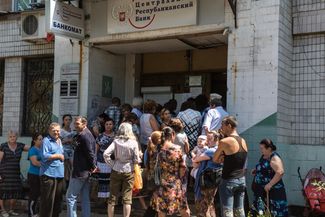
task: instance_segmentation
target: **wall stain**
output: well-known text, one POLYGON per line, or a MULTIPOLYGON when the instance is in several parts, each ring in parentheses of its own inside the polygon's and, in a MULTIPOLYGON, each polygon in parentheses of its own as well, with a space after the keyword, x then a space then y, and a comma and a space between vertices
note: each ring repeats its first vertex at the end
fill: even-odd
POLYGON ((237 74, 238 70, 237 61, 235 61, 233 65, 232 63, 231 70, 232 74, 233 86, 232 90, 233 100, 234 104, 236 101, 236 86, 237 74))

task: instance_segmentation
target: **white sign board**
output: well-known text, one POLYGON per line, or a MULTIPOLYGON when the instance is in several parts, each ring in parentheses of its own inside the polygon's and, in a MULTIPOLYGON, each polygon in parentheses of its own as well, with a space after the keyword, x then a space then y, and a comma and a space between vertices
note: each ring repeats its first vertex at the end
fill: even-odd
POLYGON ((108 34, 142 31, 183 26, 196 25, 197 23, 197 0, 108 0, 108 34))
POLYGON ((55 33, 57 33, 63 36, 70 37, 68 38, 83 39, 84 37, 84 14, 83 9, 78 8, 72 5, 68 5, 68 4, 57 1, 55 3, 52 19, 50 19, 50 30, 55 33))

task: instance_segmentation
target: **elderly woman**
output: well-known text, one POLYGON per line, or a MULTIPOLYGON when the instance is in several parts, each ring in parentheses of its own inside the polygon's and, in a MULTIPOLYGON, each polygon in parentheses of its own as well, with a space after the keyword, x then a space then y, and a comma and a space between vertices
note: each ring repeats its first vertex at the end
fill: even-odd
POLYGON ((122 193, 123 213, 123 217, 129 217, 131 212, 132 196, 132 190, 134 182, 134 165, 140 163, 139 150, 137 141, 132 131, 132 125, 128 123, 122 123, 119 128, 116 136, 112 143, 106 150, 104 153, 104 159, 106 163, 110 165, 112 169, 110 181, 110 195, 108 201, 108 217, 114 217, 114 207, 118 201, 118 197, 120 192, 122 193), (112 155, 114 155, 114 160, 112 159, 112 155))
POLYGON ((260 212, 264 212, 265 204, 267 204, 267 194, 269 194, 269 208, 272 216, 283 217, 288 217, 288 206, 286 196, 285 187, 282 178, 284 171, 283 165, 282 161, 280 157, 276 152, 276 147, 270 139, 263 139, 260 143, 260 150, 262 155, 256 167, 252 172, 255 175, 253 183, 253 186, 255 186, 254 193, 254 207, 260 212))
POLYGON ((222 167, 222 165, 213 162, 213 157, 218 147, 219 140, 223 137, 217 131, 210 131, 207 136, 208 140, 207 145, 208 143, 208 149, 204 152, 198 156, 192 159, 193 163, 199 163, 200 165, 196 176, 195 183, 195 205, 197 217, 204 217, 208 216, 211 217, 215 217, 216 215, 214 203, 214 199, 217 191, 217 186, 213 187, 206 188, 202 188, 200 184, 201 179, 200 178, 205 170, 213 169, 217 169, 222 167))
POLYGON ((0 200, 1 214, 3 217, 7 217, 10 215, 15 216, 20 215, 12 210, 15 206, 16 199, 21 199, 23 196, 20 174, 20 162, 21 156, 23 151, 28 151, 30 147, 22 143, 17 142, 17 133, 11 130, 8 133, 8 142, 1 144, 0 149, 0 162, 1 160, 0 169, 0 200), (4 205, 4 200, 10 200, 9 207, 9 212, 6 211, 4 205))

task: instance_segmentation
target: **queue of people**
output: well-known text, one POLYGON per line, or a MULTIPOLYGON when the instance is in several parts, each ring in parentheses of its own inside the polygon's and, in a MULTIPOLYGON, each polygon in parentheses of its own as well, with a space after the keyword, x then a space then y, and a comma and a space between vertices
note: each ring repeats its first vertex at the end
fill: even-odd
MULTIPOLYGON (((189 190, 193 187, 195 198, 195 212, 197 216, 222 217, 245 216, 244 203, 246 187, 248 144, 237 132, 238 123, 235 117, 229 115, 222 107, 221 95, 211 93, 210 100, 201 95, 195 99, 191 98, 182 104, 181 110, 177 115, 175 100, 168 102, 161 109, 153 99, 144 102, 138 97, 133 100, 132 105, 126 104, 120 105, 120 100, 114 96, 111 105, 90 124, 85 117, 80 116, 73 118, 68 114, 63 116, 62 127, 57 123, 50 124, 47 136, 43 138, 40 133, 33 135, 31 147, 17 142, 17 134, 11 130, 8 134, 8 142, 0 145, 0 201, 1 215, 5 217, 18 215, 14 209, 15 200, 23 198, 20 174, 20 161, 22 152, 27 150, 29 163, 28 180, 30 186, 28 208, 29 217, 58 217, 62 207, 62 197, 66 192, 67 217, 77 217, 77 198, 81 197, 81 217, 91 217, 90 204, 90 179, 95 176, 98 183, 97 197, 107 201, 107 212, 109 217, 114 217, 114 208, 118 201, 118 197, 122 196, 123 216, 130 217, 134 190, 134 165, 143 166, 144 187, 139 193, 150 198, 149 205, 142 198, 141 203, 146 212, 144 216, 164 216, 178 213, 182 216, 191 216, 187 199, 189 190), (216 206, 215 197, 220 197, 220 206, 216 206), (4 200, 9 200, 9 208, 4 207, 4 200), (70 128, 73 120, 74 131, 70 128), (40 201, 40 206, 35 205, 40 201)), ((265 204, 270 204, 269 209, 273 216, 289 216, 284 185, 282 179, 284 172, 282 161, 272 141, 264 138, 259 144, 262 156, 256 167, 252 172, 254 176, 253 186, 254 198, 252 212, 256 214, 266 211, 265 204)))

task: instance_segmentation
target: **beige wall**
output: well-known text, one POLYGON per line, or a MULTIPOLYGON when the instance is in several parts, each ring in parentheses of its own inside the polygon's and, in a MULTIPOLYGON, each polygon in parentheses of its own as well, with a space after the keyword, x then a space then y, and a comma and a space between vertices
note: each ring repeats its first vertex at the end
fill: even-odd
POLYGON ((156 73, 177 72, 184 72, 188 70, 187 62, 186 51, 181 51, 181 52, 159 53, 152 53, 144 54, 143 57, 143 73, 156 73))
POLYGON ((219 71, 227 68, 227 46, 221 46, 223 47, 218 47, 209 49, 199 50, 194 50, 193 53, 193 61, 192 70, 195 71, 204 71, 215 70, 219 71))
MULTIPOLYGON (((189 62, 186 51, 179 51, 181 52, 157 53, 151 53, 143 55, 143 73, 157 73, 180 72, 180 73, 189 71, 189 62)), ((227 69, 227 46, 218 47, 209 49, 193 50, 192 53, 192 71, 196 71, 200 72, 207 71, 219 71, 227 69)))

